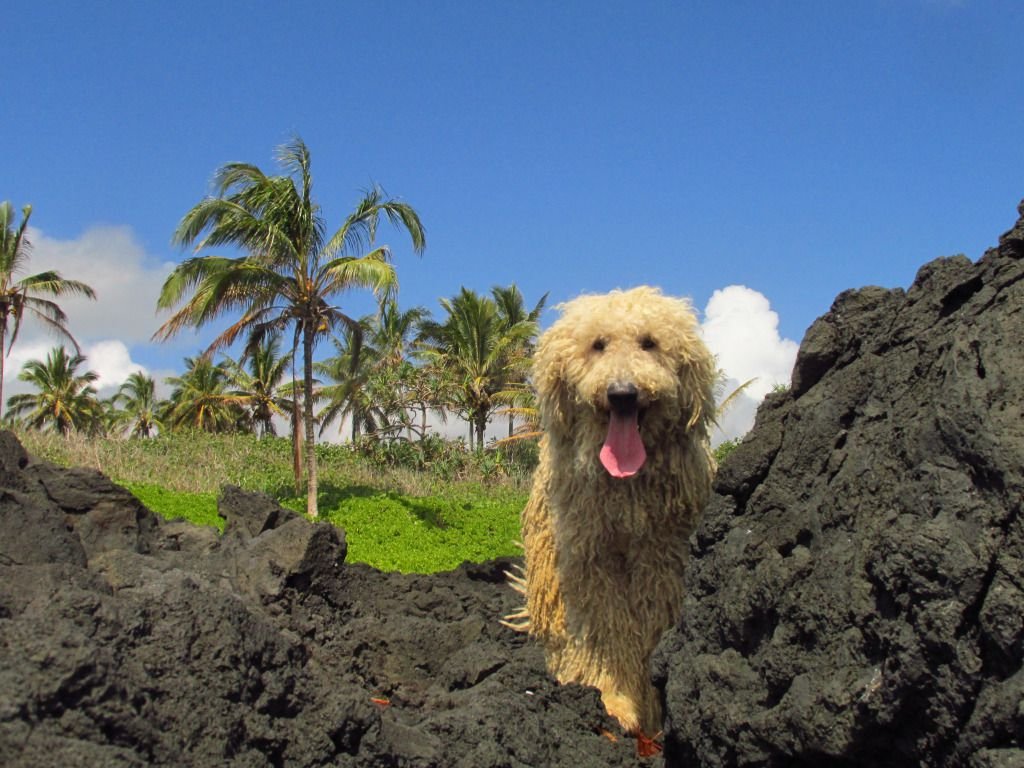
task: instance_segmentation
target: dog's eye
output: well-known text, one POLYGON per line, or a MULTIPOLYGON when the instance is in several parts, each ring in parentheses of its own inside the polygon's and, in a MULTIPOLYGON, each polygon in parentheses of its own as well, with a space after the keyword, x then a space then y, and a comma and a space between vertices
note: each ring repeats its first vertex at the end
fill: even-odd
POLYGON ((602 338, 597 338, 592 344, 592 350, 599 352, 604 351, 606 345, 606 341, 602 338))
POLYGON ((653 350, 657 348, 657 342, 650 336, 645 336, 640 340, 640 345, 643 350, 648 351, 653 350))

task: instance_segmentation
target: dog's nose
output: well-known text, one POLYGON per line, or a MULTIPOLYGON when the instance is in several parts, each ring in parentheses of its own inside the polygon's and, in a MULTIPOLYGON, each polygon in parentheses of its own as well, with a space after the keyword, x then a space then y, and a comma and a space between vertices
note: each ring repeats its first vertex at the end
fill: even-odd
POLYGON ((616 383, 609 386, 606 392, 610 408, 617 412, 627 412, 637 409, 638 396, 639 392, 635 384, 629 383, 616 383))

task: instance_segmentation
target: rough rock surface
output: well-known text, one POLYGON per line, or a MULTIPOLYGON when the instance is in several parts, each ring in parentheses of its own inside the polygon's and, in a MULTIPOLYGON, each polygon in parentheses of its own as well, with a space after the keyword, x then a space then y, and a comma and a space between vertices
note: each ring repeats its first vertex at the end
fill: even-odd
POLYGON ((218 508, 227 521, 225 534, 179 522, 162 522, 124 490, 92 470, 63 470, 31 459, 9 431, 0 435, 0 765, 7 766, 335 766, 616 766, 636 763, 636 745, 623 737, 614 742, 601 732, 618 733, 593 689, 556 685, 545 673, 541 650, 497 621, 514 607, 516 596, 504 583, 508 562, 497 561, 428 577, 381 573, 364 566, 344 565, 345 536, 328 524, 312 524, 261 496, 225 487, 218 508))
MULTIPOLYGON (((666 700, 665 764, 683 766, 954 766, 992 768, 1024 765, 1024 205, 1020 222, 976 264, 959 256, 923 266, 910 289, 848 291, 810 328, 800 350, 790 392, 769 397, 751 434, 721 468, 713 501, 695 536, 683 618, 658 647, 653 674, 666 700)), ((310 523, 260 496, 225 487, 220 502, 226 533, 161 520, 100 474, 33 461, 10 433, 0 432, 0 763, 4 766, 572 766, 660 765, 662 758, 638 760, 632 740, 607 738, 618 732, 593 689, 557 685, 545 674, 541 649, 496 622, 516 604, 500 560, 431 576, 403 576, 345 563, 345 536, 328 525, 310 523)))
POLYGON ((682 623, 664 637, 655 660, 655 677, 667 701, 665 764, 697 766, 1024 766, 1024 254, 1024 202, 1019 223, 975 264, 964 257, 941 258, 922 267, 909 291, 874 288, 845 292, 808 331, 799 352, 789 393, 772 395, 760 409, 755 428, 720 470, 713 500, 693 541, 682 623))

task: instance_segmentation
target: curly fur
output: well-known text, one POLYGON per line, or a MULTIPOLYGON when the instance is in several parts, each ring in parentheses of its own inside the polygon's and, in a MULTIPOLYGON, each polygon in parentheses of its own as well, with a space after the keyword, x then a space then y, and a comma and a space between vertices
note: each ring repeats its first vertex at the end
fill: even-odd
POLYGON ((627 731, 653 733, 661 727, 660 704, 649 679, 649 658, 663 631, 677 621, 683 597, 683 574, 690 534, 707 500, 715 467, 707 440, 714 412, 715 361, 700 338, 698 323, 688 302, 664 296, 656 288, 642 287, 598 296, 586 295, 562 305, 562 317, 541 337, 532 369, 544 434, 531 497, 522 515, 525 577, 512 579, 526 595, 526 609, 511 617, 543 643, 550 672, 561 682, 577 682, 600 688, 605 706, 627 731), (615 478, 602 465, 598 457, 609 425, 609 386, 635 385, 641 415, 640 434, 648 459, 633 477, 615 478))

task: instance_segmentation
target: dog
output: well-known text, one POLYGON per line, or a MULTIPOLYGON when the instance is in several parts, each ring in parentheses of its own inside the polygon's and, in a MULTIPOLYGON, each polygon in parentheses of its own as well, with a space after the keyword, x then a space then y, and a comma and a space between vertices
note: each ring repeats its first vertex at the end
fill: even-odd
POLYGON ((665 296, 656 288, 643 286, 602 295, 585 295, 561 305, 561 316, 540 338, 531 370, 543 435, 531 495, 521 517, 525 565, 520 575, 509 574, 514 586, 525 595, 526 608, 505 618, 508 626, 528 632, 542 643, 550 673, 561 683, 574 682, 599 688, 604 706, 629 734, 654 734, 662 729, 661 704, 650 681, 649 659, 662 633, 679 620, 689 537, 709 497, 715 466, 708 439, 715 412, 716 361, 701 339, 696 317, 688 301, 665 296))

